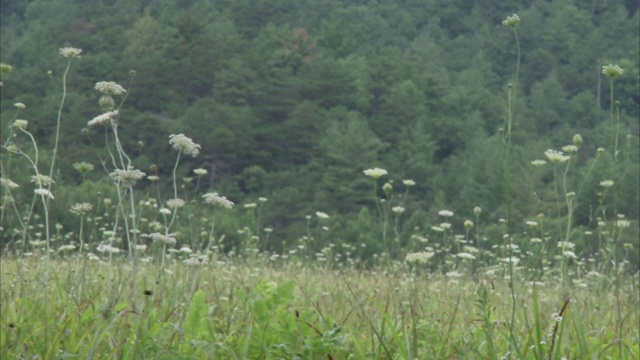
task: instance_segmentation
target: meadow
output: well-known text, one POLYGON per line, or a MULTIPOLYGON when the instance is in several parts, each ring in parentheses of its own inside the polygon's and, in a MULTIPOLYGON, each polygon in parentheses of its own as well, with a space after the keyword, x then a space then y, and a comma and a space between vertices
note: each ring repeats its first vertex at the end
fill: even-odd
MULTIPOLYGON (((619 135, 620 107, 614 103, 614 80, 625 73, 615 64, 603 65, 602 72, 611 84, 611 149, 598 148, 592 159, 578 167, 578 153, 586 139, 577 133, 561 150, 548 150, 526 165, 534 169, 553 167, 553 200, 534 217, 517 218, 512 206, 519 187, 513 181, 513 131, 519 73, 506 87, 505 125, 500 129, 502 148, 504 215, 494 221, 484 218, 481 204, 468 211, 476 217, 462 217, 443 207, 403 240, 398 227, 416 179, 387 180, 395 175, 380 167, 359 170, 373 190, 362 230, 374 228, 375 237, 358 244, 327 238, 335 215, 320 211, 306 217, 306 234, 292 243, 271 235, 274 230, 261 223, 261 214, 270 197, 238 205, 219 192, 200 192, 199 180, 208 171, 199 167, 185 180, 180 165, 204 151, 192 138, 180 132, 166 139, 175 158, 169 189, 161 189, 157 176, 137 169, 121 126, 130 88, 110 81, 96 82, 99 109, 83 131, 104 135, 105 150, 99 160, 106 175, 100 191, 88 183, 77 191, 85 201, 57 206, 75 194, 56 191, 58 147, 69 72, 84 52, 67 46, 59 51, 66 61, 53 150, 41 150, 29 122, 18 117, 27 105, 18 102, 2 148, 2 230, 0 358, 5 359, 572 359, 640 359, 640 278, 638 274, 638 222, 617 211, 625 165, 629 163, 633 135, 619 135), (582 186, 597 177, 599 206, 590 213, 594 220, 587 225, 575 225, 575 210, 586 195, 582 186), (78 228, 69 229, 51 219, 62 210, 78 228), (32 176, 20 179, 9 177, 16 166, 29 168, 32 176), (17 203, 13 195, 32 186, 30 202, 17 203), (603 162, 605 170, 593 171, 603 162)), ((502 24, 515 34, 518 70, 521 53, 517 30, 521 18, 512 14, 502 24)), ((78 162, 72 167, 83 176, 95 170, 90 162, 78 162)), ((2 64, 2 71, 9 74, 11 66, 2 64)))

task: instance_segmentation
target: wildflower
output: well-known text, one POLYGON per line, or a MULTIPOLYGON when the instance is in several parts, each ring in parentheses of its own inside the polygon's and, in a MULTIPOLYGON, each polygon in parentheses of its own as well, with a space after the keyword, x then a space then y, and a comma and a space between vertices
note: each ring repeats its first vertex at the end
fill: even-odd
POLYGON ((538 226, 538 223, 534 221, 527 221, 525 224, 529 226, 536 227, 534 226, 538 226))
POLYGON ((531 164, 535 166, 544 166, 547 162, 544 160, 536 159, 538 160, 535 160, 531 161, 531 164))
POLYGON ((563 241, 558 241, 558 242, 557 246, 561 248, 572 249, 576 248, 575 247, 575 244, 571 242, 563 241))
POLYGON ((608 77, 611 78, 615 78, 621 76, 624 72, 622 68, 617 65, 610 64, 602 67, 602 73, 608 77))
POLYGON ((561 152, 550 149, 544 152, 545 156, 554 164, 563 163, 569 160, 570 158, 571 157, 565 155, 561 152))
POLYGON ((153 175, 149 176, 147 176, 147 179, 153 182, 155 182, 159 180, 159 176, 153 175))
POLYGON ((3 73, 7 73, 11 72, 12 68, 12 66, 7 64, 1 63, 0 64, 0 72, 3 73))
POLYGON ((607 188, 612 187, 614 185, 614 181, 610 180, 604 180, 600 182, 600 186, 607 188))
POLYGON ((436 226, 432 226, 431 229, 437 232, 443 232, 444 230, 443 228, 436 226))
POLYGON ((506 263, 511 263, 515 266, 517 266, 520 260, 519 258, 515 257, 510 257, 506 258, 503 258, 499 261, 506 263))
POLYGON ((564 256, 570 258, 576 259, 577 258, 576 254, 572 251, 568 250, 565 250, 563 253, 564 256))
POLYGON ((439 227, 445 230, 451 228, 451 224, 446 222, 444 222, 440 224, 439 227))
POLYGON ((578 148, 576 145, 567 145, 562 148, 564 152, 570 153, 577 152, 578 148))
POLYGON ((105 252, 115 254, 120 253, 120 249, 116 247, 114 247, 110 245, 101 244, 95 249, 99 252, 103 253, 105 252))
POLYGON ((50 199, 54 199, 54 197, 50 191, 46 189, 40 188, 34 190, 35 193, 44 197, 48 197, 50 199))
POLYGON ((447 210, 442 210, 437 213, 441 216, 446 217, 451 217, 455 214, 451 211, 447 210))
POLYGON ((71 206, 70 212, 71 212, 77 215, 82 215, 92 210, 92 205, 89 203, 77 203, 71 206))
POLYGON ((70 47, 59 48, 59 52, 63 57, 70 58, 79 58, 81 57, 82 49, 70 47))
POLYGON ((469 229, 473 228, 474 224, 471 220, 465 220, 464 225, 465 228, 469 229))
POLYGON ((62 252, 65 251, 70 251, 76 249, 76 246, 71 244, 67 245, 63 245, 58 248, 58 251, 62 252))
POLYGON ((191 254, 193 252, 190 248, 185 246, 186 247, 181 247, 179 250, 180 252, 185 253, 191 254))
POLYGON ((4 178, 0 178, 0 184, 5 187, 9 189, 14 189, 19 187, 19 185, 11 180, 9 179, 4 178))
POLYGON ((469 253, 464 252, 460 252, 455 256, 459 258, 473 260, 477 258, 473 255, 469 253))
POLYGON ((604 153, 605 151, 605 149, 601 147, 600 146, 597 150, 597 154, 600 155, 604 153))
POLYGON ((137 250, 135 251, 139 251, 143 252, 147 250, 148 246, 145 244, 139 244, 141 245, 136 245, 135 249, 137 250))
POLYGON ((31 176, 31 182, 35 183, 41 186, 47 186, 55 182, 48 176, 40 174, 37 175, 31 176))
POLYGON ((318 211, 317 213, 316 211, 316 216, 321 219, 328 219, 329 217, 329 215, 323 212, 318 211))
POLYGON ((616 226, 619 228, 626 228, 630 226, 630 222, 627 220, 617 220, 616 222, 616 226))
POLYGON ((384 184, 382 188, 385 193, 385 194, 389 195, 393 190, 393 189, 392 185, 388 182, 384 184))
POLYGON ((407 179, 402 181, 404 185, 409 187, 411 186, 415 186, 415 181, 410 179, 407 179))
POLYGON ((205 175, 209 172, 207 170, 202 168, 198 168, 193 170, 194 173, 199 176, 205 175))
POLYGON ((259 197, 258 200, 259 202, 263 202, 263 203, 268 201, 269 200, 265 197, 259 197))
POLYGON ((513 14, 513 15, 507 17, 502 23, 503 25, 508 26, 514 28, 519 24, 520 20, 519 16, 517 14, 513 14))
POLYGON ((374 168, 372 169, 368 169, 363 171, 363 173, 367 176, 374 177, 372 178, 376 179, 384 175, 386 175, 389 173, 385 170, 380 168, 374 168))
POLYGON ((244 208, 249 209, 254 209, 258 206, 257 205, 256 203, 249 203, 244 205, 244 208))
POLYGON ((28 121, 26 120, 17 119, 19 120, 15 120, 13 124, 10 125, 10 127, 21 130, 26 130, 28 123, 28 121))
POLYGON ((199 154, 200 145, 193 142, 193 140, 181 134, 176 135, 171 133, 169 142, 175 149, 185 154, 195 157, 199 154))
POLYGON ((19 109, 21 109, 21 110, 26 108, 26 107, 23 103, 17 102, 19 103, 15 103, 14 106, 19 109))
POLYGON ((108 82, 102 81, 97 83, 96 82, 95 89, 101 92, 106 95, 123 95, 126 91, 123 87, 118 84, 114 82, 108 82))
POLYGON ((462 274, 460 272, 456 271, 450 271, 452 272, 448 272, 444 275, 447 277, 458 278, 462 276, 462 274))
POLYGON ((88 122, 87 126, 92 126, 102 124, 107 122, 119 115, 119 111, 117 110, 113 110, 115 111, 110 111, 100 115, 94 118, 88 122))
POLYGON ((271 228, 264 228, 264 230, 263 228, 264 232, 269 233, 273 232, 273 229, 271 228))
POLYGON ((474 207, 473 211, 476 216, 479 216, 481 214, 482 210, 480 207, 476 206, 477 207, 474 207))
POLYGON ((185 205, 185 201, 182 199, 178 198, 174 198, 167 201, 167 207, 171 209, 181 208, 185 205))
POLYGON ((580 147, 582 145, 583 141, 583 139, 581 135, 579 134, 575 134, 573 138, 573 144, 578 147, 580 147))
POLYGON ((195 266, 204 265, 208 264, 208 258, 204 255, 195 255, 197 256, 190 257, 190 258, 183 261, 184 264, 190 266, 195 266))
POLYGON ((94 165, 91 164, 86 162, 78 162, 80 163, 75 163, 73 164, 73 168, 81 173, 86 173, 94 170, 94 165))
POLYGON ((171 210, 170 210, 166 208, 163 208, 159 210, 160 213, 164 215, 170 215, 172 214, 171 210))
POLYGON ((160 242, 165 244, 172 245, 176 244, 177 240, 173 237, 172 236, 164 235, 160 233, 151 233, 145 237, 149 237, 154 241, 160 242))
POLYGON ((234 207, 234 203, 226 198, 226 197, 218 195, 218 193, 214 192, 212 193, 208 193, 202 196, 203 197, 205 202, 211 204, 225 208, 230 209, 234 207))
POLYGON ((132 187, 139 180, 145 177, 146 175, 145 173, 130 166, 128 170, 117 169, 109 175, 119 184, 126 187, 132 187))
POLYGON ((405 261, 409 262, 410 263, 415 263, 426 264, 428 260, 434 256, 436 254, 433 252, 418 252, 414 253, 408 253, 406 256, 405 261))
POLYGON ((396 206, 392 208, 392 211, 397 214, 400 214, 404 212, 405 210, 405 208, 401 206, 396 206))

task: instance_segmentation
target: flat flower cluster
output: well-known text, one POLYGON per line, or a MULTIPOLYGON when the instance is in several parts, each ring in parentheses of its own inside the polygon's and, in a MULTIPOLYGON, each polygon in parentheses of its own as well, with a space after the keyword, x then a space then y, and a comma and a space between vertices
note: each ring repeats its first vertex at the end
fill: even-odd
POLYGON ((182 153, 196 157, 199 153, 200 145, 196 144, 191 138, 189 138, 182 134, 177 134, 179 135, 171 134, 169 142, 174 148, 182 153))
POLYGON ((603 66, 602 71, 603 74, 611 78, 615 78, 620 76, 624 73, 623 69, 619 66, 618 65, 608 64, 610 65, 603 66))
POLYGON ((88 122, 87 126, 92 126, 101 124, 105 123, 118 116, 119 112, 117 110, 113 111, 110 111, 100 115, 88 122))
POLYGON ((72 58, 79 58, 81 57, 82 49, 70 47, 59 48, 59 52, 63 57, 72 58))
POLYGON ((114 82, 108 82, 102 81, 97 83, 96 82, 95 89, 101 92, 106 95, 123 95, 126 91, 123 87, 118 84, 114 82))
POLYGON ((508 26, 513 28, 517 26, 519 24, 520 20, 519 16, 517 14, 513 14, 513 15, 507 17, 502 23, 503 25, 508 26))
POLYGON ((125 187, 132 187, 139 180, 145 177, 146 175, 145 173, 132 167, 126 170, 117 169, 109 175, 117 182, 121 185, 125 187))
POLYGON ((230 209, 234 207, 234 203, 226 198, 227 197, 221 196, 215 192, 211 193, 208 193, 202 196, 204 200, 206 203, 225 208, 230 209))

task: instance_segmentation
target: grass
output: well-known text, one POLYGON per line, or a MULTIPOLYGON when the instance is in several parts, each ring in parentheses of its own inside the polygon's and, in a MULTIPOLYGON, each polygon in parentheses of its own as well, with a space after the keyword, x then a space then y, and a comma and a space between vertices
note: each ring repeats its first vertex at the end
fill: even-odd
MULTIPOLYGON (((170 257, 162 276, 160 264, 148 263, 140 266, 136 274, 139 291, 133 293, 130 264, 124 257, 109 263, 101 260, 87 261, 84 274, 79 272, 77 258, 53 259, 49 275, 49 286, 42 286, 47 263, 34 256, 23 258, 4 258, 2 265, 2 313, 1 358, 46 358, 125 359, 129 358, 234 359, 474 359, 510 358, 510 343, 511 292, 506 270, 452 278, 441 274, 415 275, 400 263, 384 272, 344 267, 331 268, 318 263, 280 262, 261 257, 253 264, 226 258, 199 266, 188 266, 170 257)), ((563 287, 557 276, 542 283, 531 284, 521 281, 516 267, 514 280, 517 308, 513 326, 523 359, 618 359, 616 344, 622 343, 624 358, 637 359, 640 354, 638 322, 638 276, 624 277, 622 305, 625 321, 619 325, 616 315, 616 300, 611 291, 611 278, 586 276, 583 286, 576 287, 566 303, 558 299, 563 287), (561 315, 562 321, 553 320, 553 313, 561 315), (618 325, 624 337, 617 338, 618 325)))

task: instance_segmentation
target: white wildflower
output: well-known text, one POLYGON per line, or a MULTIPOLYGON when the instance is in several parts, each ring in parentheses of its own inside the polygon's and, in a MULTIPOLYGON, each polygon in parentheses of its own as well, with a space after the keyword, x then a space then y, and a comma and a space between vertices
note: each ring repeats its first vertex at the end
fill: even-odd
POLYGON ((202 168, 198 168, 193 170, 194 173, 199 176, 205 175, 209 172, 207 170, 202 168))
POLYGON ((81 57, 82 49, 71 47, 65 47, 59 49, 59 53, 64 57, 71 58, 79 58, 81 57))
POLYGON ((19 187, 19 185, 11 180, 9 179, 4 178, 0 178, 0 184, 5 187, 9 189, 14 189, 19 187))
POLYGON ((46 189, 40 188, 34 190, 35 193, 44 197, 48 197, 50 199, 54 199, 54 197, 50 191, 46 189))
POLYGON ((415 181, 410 179, 407 179, 402 181, 405 186, 415 186, 415 181))
POLYGON ((89 203, 77 203, 73 205, 72 205, 69 211, 77 215, 82 215, 90 211, 90 209, 91 211, 93 206, 89 203))
POLYGON ((199 153, 200 145, 196 144, 191 138, 189 138, 182 134, 175 135, 171 133, 169 142, 175 149, 182 153, 196 157, 199 153))
POLYGON ((317 217, 321 219, 328 219, 329 217, 329 215, 323 212, 317 211, 316 214, 317 217))
POLYGON ((459 258, 471 260, 473 260, 477 258, 473 255, 469 253, 463 252, 461 252, 455 255, 455 256, 459 258))
POLYGON ((537 159, 532 161, 531 160, 531 164, 535 166, 543 166, 548 163, 544 160, 537 159))
POLYGON ((103 81, 96 83, 95 88, 95 89, 107 95, 123 95, 126 91, 123 87, 118 84, 114 82, 108 82, 103 81))
POLYGON ((551 162, 555 164, 567 162, 570 158, 570 157, 563 154, 562 152, 553 150, 552 149, 548 149, 544 154, 551 162))
POLYGON ((455 214, 451 211, 447 210, 441 210, 437 213, 441 216, 446 217, 451 217, 455 214))
POLYGON ((600 182, 600 186, 607 188, 612 187, 614 185, 614 181, 612 180, 604 180, 600 182))
POLYGON ((433 252, 416 252, 414 253, 408 253, 406 256, 405 260, 410 263, 417 263, 426 264, 429 259, 431 258, 436 254, 433 252))
POLYGON ((234 207, 234 203, 226 198, 226 197, 218 195, 218 193, 214 192, 212 193, 208 193, 202 196, 204 200, 206 203, 225 208, 230 209, 234 207))
POLYGON ((394 206, 396 207, 392 207, 392 212, 397 213, 395 214, 400 214, 404 212, 405 210, 405 208, 401 206, 394 206))
POLYGON ((119 184, 126 187, 132 187, 139 180, 145 177, 146 175, 145 173, 130 166, 128 170, 117 169, 109 175, 119 184))
POLYGON ((386 175, 389 173, 385 170, 380 168, 374 168, 372 169, 368 169, 363 171, 363 173, 367 176, 374 177, 372 178, 376 179, 384 175, 386 175))
POLYGON ((185 203, 186 202, 182 199, 178 198, 173 198, 175 199, 171 199, 166 202, 167 207, 171 209, 181 208, 184 207, 185 203))
POLYGON ((102 124, 108 122, 112 119, 118 116, 119 112, 118 110, 113 110, 115 111, 110 111, 102 114, 94 118, 87 123, 87 126, 92 126, 102 124))

